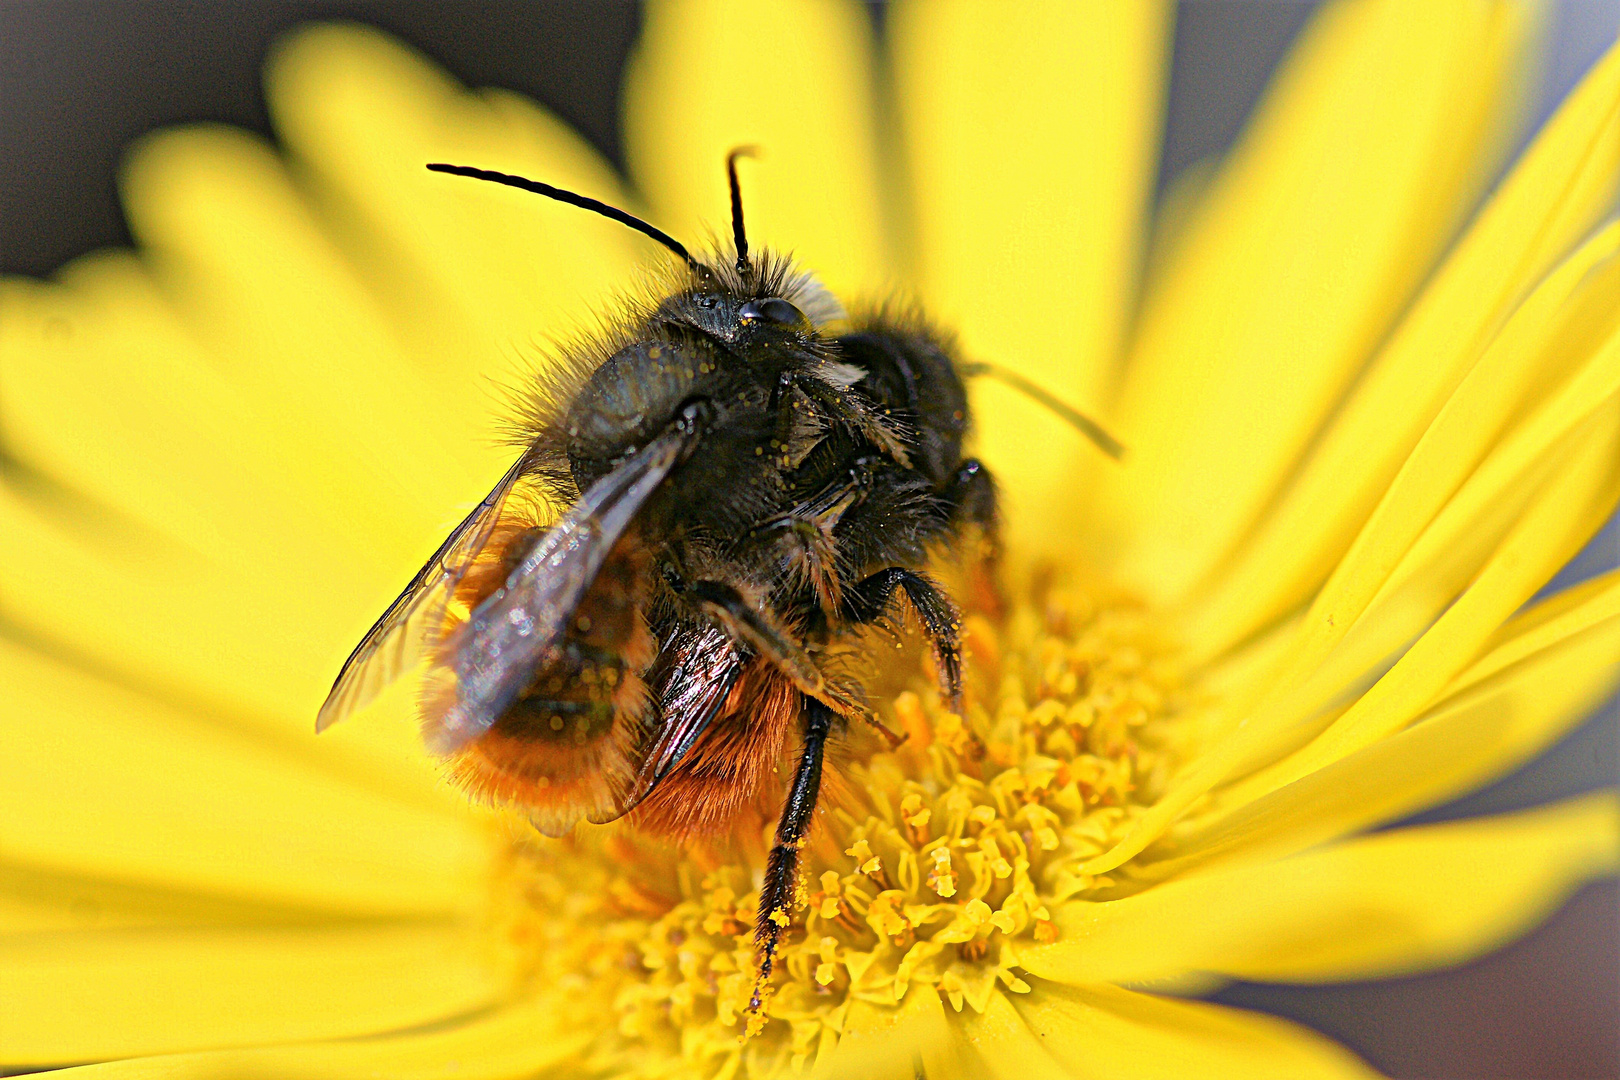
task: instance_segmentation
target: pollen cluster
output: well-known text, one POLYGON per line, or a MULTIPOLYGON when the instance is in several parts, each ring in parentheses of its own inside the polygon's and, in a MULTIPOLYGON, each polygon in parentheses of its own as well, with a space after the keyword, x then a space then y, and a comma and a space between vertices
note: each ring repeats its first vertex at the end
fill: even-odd
POLYGON ((1115 882, 1083 873, 1081 866, 1113 843, 1152 800, 1172 764, 1164 729, 1169 682, 1142 612, 1127 603, 1099 603, 1080 591, 1043 590, 1039 600, 1018 605, 1002 624, 971 615, 964 626, 967 686, 963 717, 942 707, 926 660, 905 666, 911 674, 893 687, 873 686, 886 722, 908 737, 895 751, 854 755, 839 768, 811 839, 762 1026, 745 1016, 756 968, 753 932, 765 837, 727 851, 671 851, 623 830, 584 829, 571 841, 514 840, 499 895, 502 949, 538 990, 557 993, 559 1010, 599 1033, 585 1057, 590 1068, 628 1076, 764 1077, 790 1071, 836 1043, 852 1001, 894 1007, 910 994, 938 994, 949 1008, 982 1010, 996 985, 1015 994, 1029 989, 1018 973, 1019 948, 1059 936, 1050 914, 1058 903, 1108 890, 1115 882))

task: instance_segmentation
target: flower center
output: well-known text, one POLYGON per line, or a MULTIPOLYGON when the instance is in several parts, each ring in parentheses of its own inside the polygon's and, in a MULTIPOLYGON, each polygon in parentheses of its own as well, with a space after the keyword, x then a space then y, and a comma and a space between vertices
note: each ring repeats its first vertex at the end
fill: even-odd
POLYGON ((870 687, 886 723, 909 736, 899 749, 867 754, 854 731, 823 789, 823 812, 805 851, 798 903, 780 949, 767 1022, 754 1038, 743 1039, 756 964, 753 928, 766 840, 749 836, 721 851, 676 851, 622 829, 585 829, 569 842, 515 839, 502 872, 500 925, 525 978, 559 993, 559 1009, 579 1011, 578 1023, 602 1029, 594 1053, 615 1076, 660 1072, 676 1056, 705 1072, 762 1077, 809 1058, 838 1035, 852 1000, 895 1006, 908 994, 937 993, 953 1008, 981 1010, 998 983, 1013 993, 1030 989, 1015 973, 1019 946, 1058 938, 1049 914, 1058 903, 1104 891, 1115 882, 1083 873, 1080 866, 1118 840, 1155 796, 1172 763, 1161 731, 1167 682, 1140 608, 1055 589, 1014 609, 1002 626, 975 615, 964 622, 967 690, 964 718, 944 710, 925 662, 907 665, 900 685, 870 687))

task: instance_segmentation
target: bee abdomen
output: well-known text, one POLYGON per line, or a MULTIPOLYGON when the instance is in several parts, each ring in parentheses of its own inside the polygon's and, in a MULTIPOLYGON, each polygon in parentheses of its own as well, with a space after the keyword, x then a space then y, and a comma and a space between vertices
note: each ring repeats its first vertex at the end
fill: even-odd
POLYGON ((605 821, 621 814, 639 773, 639 756, 653 712, 652 696, 644 677, 658 646, 644 618, 650 558, 629 536, 614 551, 575 610, 565 633, 535 672, 527 688, 493 723, 488 731, 458 754, 452 764, 455 778, 474 795, 492 803, 522 808, 536 827, 549 835, 565 835, 578 820, 605 821))

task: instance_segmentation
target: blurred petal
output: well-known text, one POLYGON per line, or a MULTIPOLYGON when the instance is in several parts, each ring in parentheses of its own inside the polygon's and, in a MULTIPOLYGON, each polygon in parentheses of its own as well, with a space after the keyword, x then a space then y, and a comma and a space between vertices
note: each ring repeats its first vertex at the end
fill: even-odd
MULTIPOLYGON (((1144 216, 1151 190, 1168 50, 1169 6, 1158 3, 1097 2, 995 5, 969 3, 899 3, 887 12, 913 209, 913 282, 930 315, 957 332, 966 355, 1012 367, 1098 416, 1112 380, 1140 269, 1144 216)), ((979 383, 980 450, 996 471, 1010 507, 1007 520, 1021 547, 1064 545, 1077 520, 1053 520, 1052 514, 1075 514, 1077 469, 1096 451, 1044 408, 994 383, 979 383)))
POLYGON ((1392 335, 1257 530, 1221 574, 1199 622, 1233 641, 1308 598, 1333 569, 1434 417, 1490 341, 1491 334, 1526 291, 1609 211, 1620 172, 1620 49, 1610 49, 1545 126, 1466 231, 1392 335))
POLYGON ((730 214, 724 162, 728 150, 748 144, 759 148, 758 160, 739 165, 750 245, 791 251, 847 301, 854 293, 890 287, 894 273, 877 173, 870 24, 861 5, 833 0, 778 0, 772 3, 720 0, 677 4, 666 1, 647 5, 641 40, 626 76, 624 134, 632 175, 653 204, 656 225, 694 247, 709 228, 730 248, 730 214))
POLYGON ((430 383, 415 376, 357 275, 336 249, 271 148, 229 127, 203 127, 164 133, 142 142, 125 168, 124 199, 132 229, 149 251, 148 260, 188 335, 202 346, 238 393, 262 416, 275 416, 278 444, 287 448, 286 465, 308 485, 340 492, 363 537, 386 553, 400 541, 401 526, 435 524, 442 500, 457 495, 457 481, 477 465, 459 446, 443 443, 430 383))
POLYGON ((1330 5, 1315 18, 1147 299, 1115 416, 1132 453, 1122 469, 1103 471, 1098 509, 1108 557, 1126 579, 1159 598, 1176 598, 1211 570, 1253 524, 1475 200, 1508 142, 1503 108, 1519 95, 1524 60, 1538 28, 1537 8, 1525 4, 1437 3, 1416 7, 1396 2, 1330 5))
MULTIPOLYGON (((407 681, 389 692, 363 724, 347 725, 317 745, 313 737, 313 716, 338 661, 361 630, 343 628, 341 617, 321 610, 319 576, 292 589, 260 588, 275 565, 223 563, 103 510, 17 496, 10 486, 0 488, 0 563, 10 568, 3 578, 3 613, 15 636, 147 693, 183 703, 213 724, 235 728, 314 771, 339 774, 408 802, 452 812, 465 801, 431 781, 436 773, 415 732, 413 695, 407 681)), ((342 585, 331 584, 326 591, 342 596, 342 585)))
POLYGON ((1611 792, 1512 815, 1395 831, 1346 842, 1276 862, 1212 871, 1162 883, 1122 900, 1064 905, 1057 919, 1062 935, 1058 943, 1019 950, 1020 966, 1040 977, 1071 984, 1102 982, 1140 983, 1198 972, 1269 981, 1326 982, 1404 975, 1458 963, 1494 949, 1534 926, 1588 879, 1613 874, 1620 859, 1620 806, 1611 792))
POLYGON ((435 926, 353 927, 81 932, 0 937, 0 1005, 7 1019, 0 1027, 0 1062, 19 1064, 67 1062, 262 1043, 359 1036, 442 1020, 486 1005, 500 988, 459 928, 435 926))
POLYGON ((264 740, 122 690, 28 650, 0 641, 0 685, 7 687, 0 718, 9 752, 0 763, 0 810, 7 858, 54 870, 339 912, 390 914, 435 914, 465 909, 478 893, 489 852, 470 811, 451 816, 381 796, 302 761, 264 740))
POLYGON ((1178 1080, 1185 1077, 1242 1080, 1368 1077, 1375 1075, 1350 1052, 1314 1032, 1279 1019, 1205 1003, 1148 995, 1106 985, 1075 987, 1038 983, 1031 994, 1008 996, 1013 1007, 1046 1049, 1066 1067, 1065 1076, 1103 1080, 1129 1076, 1134 1080, 1178 1080))
POLYGON ((43 932, 130 929, 307 925, 332 921, 332 914, 260 899, 222 896, 127 881, 104 876, 49 870, 17 860, 0 859, 0 935, 37 934, 43 932))
POLYGON ((6 380, 4 424, 19 457, 45 464, 67 487, 115 513, 77 528, 50 504, 26 503, 9 490, 0 495, 0 546, 5 547, 4 600, 8 616, 114 665, 263 711, 297 716, 304 731, 340 642, 351 632, 324 603, 362 597, 345 578, 367 581, 367 550, 386 550, 379 521, 367 521, 332 478, 344 471, 285 434, 279 414, 259 409, 183 327, 142 268, 125 256, 74 266, 62 287, 7 283, 0 332, 0 377, 6 380))
MULTIPOLYGON (((526 175, 623 206, 628 202, 611 168, 568 126, 516 95, 495 91, 468 93, 423 57, 381 32, 356 25, 317 26, 290 36, 273 54, 267 72, 269 102, 278 132, 307 175, 321 205, 333 208, 329 227, 358 266, 401 337, 414 370, 435 381, 445 442, 476 448, 488 442, 492 378, 509 385, 529 375, 537 343, 564 339, 585 325, 605 298, 623 288, 634 261, 665 257, 661 249, 614 222, 531 194, 425 171, 426 163, 446 161, 526 175)), ((461 498, 480 498, 486 486, 461 498)))

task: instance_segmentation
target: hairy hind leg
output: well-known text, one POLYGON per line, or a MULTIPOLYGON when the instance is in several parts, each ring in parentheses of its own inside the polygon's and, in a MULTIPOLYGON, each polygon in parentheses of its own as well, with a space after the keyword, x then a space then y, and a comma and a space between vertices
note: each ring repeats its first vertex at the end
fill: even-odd
POLYGON ((816 698, 803 697, 804 747, 778 824, 775 843, 769 855, 760 897, 755 933, 759 969, 748 1009, 748 1034, 757 1034, 765 1022, 763 1011, 769 996, 769 984, 781 935, 791 921, 790 916, 797 888, 800 857, 819 794, 825 744, 836 713, 816 698))

